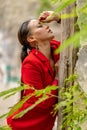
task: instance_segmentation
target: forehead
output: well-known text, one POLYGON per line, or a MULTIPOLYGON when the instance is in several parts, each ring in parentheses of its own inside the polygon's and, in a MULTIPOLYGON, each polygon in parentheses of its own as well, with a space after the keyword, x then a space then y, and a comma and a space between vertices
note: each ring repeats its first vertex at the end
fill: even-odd
POLYGON ((40 23, 39 20, 34 19, 32 20, 31 20, 28 26, 28 27, 33 28, 31 27, 35 27, 40 23))

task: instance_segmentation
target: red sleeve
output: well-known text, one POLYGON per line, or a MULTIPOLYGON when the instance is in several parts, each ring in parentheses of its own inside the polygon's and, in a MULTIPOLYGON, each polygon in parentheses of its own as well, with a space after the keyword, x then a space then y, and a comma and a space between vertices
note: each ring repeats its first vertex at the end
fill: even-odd
MULTIPOLYGON (((28 84, 32 87, 33 85, 35 89, 39 89, 39 90, 44 88, 42 81, 40 72, 40 68, 33 63, 32 65, 32 63, 28 63, 28 66, 27 67, 23 67, 22 70, 22 80, 24 84, 28 84)), ((51 97, 53 98, 50 98, 44 101, 38 105, 36 106, 41 108, 43 109, 47 109, 46 108, 52 107, 52 105, 54 105, 57 99, 58 98, 51 97)), ((36 102, 37 100, 37 96, 36 98, 35 96, 31 98, 26 102, 30 104, 31 103, 32 104, 36 102)), ((25 89, 25 95, 30 94, 28 93, 32 93, 32 91, 27 89, 26 91, 25 89)), ((57 91, 52 91, 51 94, 53 94, 57 95, 57 91)), ((55 81, 53 81, 53 85, 55 85, 55 81)))
POLYGON ((59 52, 58 54, 54 54, 54 51, 58 48, 60 47, 60 41, 53 40, 50 42, 52 50, 53 55, 52 53, 54 59, 54 63, 55 63, 59 60, 60 56, 59 52))

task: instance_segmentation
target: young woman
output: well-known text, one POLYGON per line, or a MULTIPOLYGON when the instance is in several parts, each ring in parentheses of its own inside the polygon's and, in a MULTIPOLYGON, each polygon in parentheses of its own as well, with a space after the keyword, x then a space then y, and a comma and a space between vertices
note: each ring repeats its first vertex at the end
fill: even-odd
MULTIPOLYGON (((43 23, 45 22, 58 21, 56 22, 60 21, 59 15, 54 14, 54 16, 52 11, 46 11, 41 14, 38 20, 34 19, 24 22, 21 26, 18 32, 18 37, 19 41, 23 47, 22 49, 21 58, 22 61, 21 74, 22 83, 29 85, 32 89, 34 87, 35 89, 40 90, 45 88, 50 85, 58 85, 58 72, 55 71, 55 65, 56 63, 59 59, 59 54, 55 55, 54 52, 55 49, 59 47, 60 43, 59 41, 54 40, 54 35, 49 26, 44 25, 43 23), (31 51, 27 52, 28 48, 31 51)), ((53 109, 53 107, 57 102, 57 98, 53 97, 50 98, 44 101, 38 105, 33 109, 29 111, 23 116, 21 118, 15 119, 14 117, 15 113, 13 113, 13 115, 8 117, 7 122, 12 129, 13 130, 52 130, 56 116, 53 116, 51 113, 53 109)), ((37 100, 38 99, 34 96, 24 103, 21 109, 16 112, 17 113, 21 111, 35 103, 37 100)), ((28 95, 28 94, 32 94, 34 90, 31 89, 27 87, 27 89, 26 90, 22 92, 22 97, 28 95)), ((51 92, 52 95, 57 95, 57 90, 51 92)))

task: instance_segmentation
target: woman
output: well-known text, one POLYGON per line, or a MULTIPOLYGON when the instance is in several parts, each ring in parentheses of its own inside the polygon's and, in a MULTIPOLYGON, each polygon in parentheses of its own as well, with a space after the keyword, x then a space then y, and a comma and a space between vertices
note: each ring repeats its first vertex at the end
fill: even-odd
MULTIPOLYGON (((24 22, 20 28, 18 33, 18 37, 20 42, 23 47, 21 55, 22 64, 21 73, 22 81, 23 83, 35 88, 35 89, 40 90, 45 88, 49 85, 58 85, 58 77, 57 73, 59 72, 55 72, 55 68, 54 67, 57 61, 58 59, 59 61, 59 53, 58 55, 54 55, 54 51, 60 44, 61 43, 55 40, 54 39, 53 41, 54 37, 53 33, 49 27, 49 26, 44 25, 43 22, 49 22, 54 21, 54 20, 58 22, 60 20, 59 16, 55 14, 53 15, 54 12, 50 11, 46 11, 41 14, 38 20, 34 19, 24 22), (31 50, 27 53, 27 49, 31 50)), ((11 115, 13 116, 8 117, 7 122, 12 129, 13 130, 52 130, 56 116, 53 116, 51 113, 53 109, 53 104, 54 106, 57 101, 57 98, 52 97, 44 101, 38 105, 33 109, 28 112, 23 116, 21 118, 15 119, 12 117, 16 114, 11 115)), ((19 110, 17 111, 19 112, 30 106, 36 102, 37 100, 38 99, 34 96, 31 98, 23 104, 22 108, 19 110)), ((33 90, 28 88, 22 93, 22 97, 27 95, 33 93, 33 90)), ((52 95, 57 95, 57 90, 51 92, 52 95)))

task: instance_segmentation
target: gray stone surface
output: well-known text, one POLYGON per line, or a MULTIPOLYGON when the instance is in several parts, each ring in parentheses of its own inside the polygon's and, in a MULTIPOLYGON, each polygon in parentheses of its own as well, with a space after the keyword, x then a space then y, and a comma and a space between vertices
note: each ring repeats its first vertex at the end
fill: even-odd
MULTIPOLYGON (((79 77, 78 81, 83 90, 87 92, 87 36, 81 33, 81 34, 80 39, 80 44, 81 46, 78 53, 78 59, 76 65, 76 69, 75 67, 76 72, 79 76, 79 77)), ((83 21, 85 20, 81 17, 83 17, 83 13, 78 11, 78 9, 83 8, 81 7, 85 6, 86 3, 87 5, 87 1, 85 0, 77 0, 77 9, 78 19, 78 23, 80 30, 80 32, 84 31, 83 30, 83 25, 87 24, 87 20, 83 21)))
POLYGON ((83 45, 80 49, 78 53, 78 59, 76 65, 76 69, 75 67, 76 72, 78 75, 79 76, 78 81, 82 89, 87 92, 87 44, 86 44, 84 45, 83 45))
MULTIPOLYGON (((80 44, 81 46, 78 53, 78 60, 77 61, 75 70, 78 75, 79 76, 78 81, 82 89, 87 93, 87 33, 85 36, 81 33, 80 39, 80 44)), ((87 14, 83 14, 85 15, 84 19, 81 11, 79 14, 78 9, 77 7, 77 9, 78 18, 78 22, 79 26, 81 32, 83 31, 83 25, 87 24, 87 14)), ((81 8, 87 4, 87 0, 77 0, 77 6, 78 7, 81 8)), ((81 125, 82 129, 83 130, 87 130, 87 121, 86 121, 81 125)))

